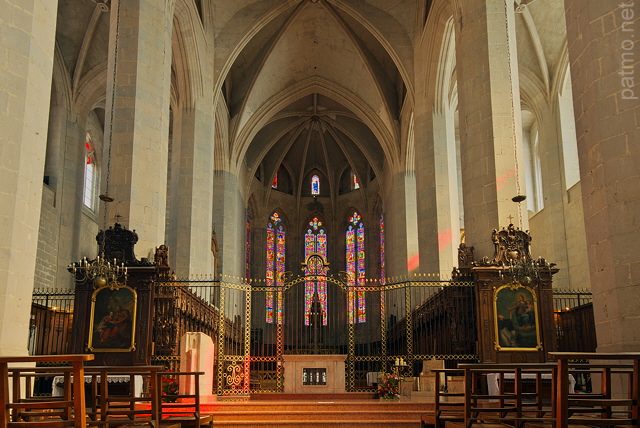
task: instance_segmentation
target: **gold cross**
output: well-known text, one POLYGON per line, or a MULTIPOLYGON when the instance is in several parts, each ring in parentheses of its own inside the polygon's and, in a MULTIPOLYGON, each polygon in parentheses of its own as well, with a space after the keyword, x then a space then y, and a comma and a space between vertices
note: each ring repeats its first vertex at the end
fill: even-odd
POLYGON ((514 216, 510 215, 507 217, 509 219, 510 223, 511 225, 512 223, 513 217, 514 216))

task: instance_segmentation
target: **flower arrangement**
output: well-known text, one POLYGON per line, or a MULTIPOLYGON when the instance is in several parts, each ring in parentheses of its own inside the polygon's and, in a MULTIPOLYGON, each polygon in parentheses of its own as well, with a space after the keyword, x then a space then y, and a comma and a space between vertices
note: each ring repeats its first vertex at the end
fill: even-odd
POLYGON ((402 379, 401 377, 395 374, 391 374, 383 372, 380 372, 378 378, 378 397, 382 399, 392 399, 399 398, 400 395, 399 390, 399 384, 402 379))
POLYGON ((173 396, 177 396, 179 393, 179 386, 178 379, 174 377, 167 377, 163 376, 161 380, 161 384, 163 396, 163 400, 161 401, 168 402, 176 402, 177 397, 170 397, 173 396))

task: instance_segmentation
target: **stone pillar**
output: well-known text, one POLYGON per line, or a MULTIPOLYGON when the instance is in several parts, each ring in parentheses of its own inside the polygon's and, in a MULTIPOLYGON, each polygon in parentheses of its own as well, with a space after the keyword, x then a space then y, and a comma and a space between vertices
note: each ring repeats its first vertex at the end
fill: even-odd
POLYGON ((7 0, 0 0, 0 33, 2 41, 0 45, 1 72, 0 95, 0 176, 2 199, 0 206, 0 309, 0 355, 27 355, 27 336, 33 287, 41 206, 48 117, 49 113, 57 7, 57 0, 36 0, 29 2, 18 2, 7 0))
POLYGON ((266 241, 266 218, 258 217, 254 217, 252 220, 252 229, 251 240, 252 244, 251 259, 251 277, 260 278, 264 278, 264 274, 266 267, 266 250, 264 250, 266 241))
POLYGON ((57 204, 60 222, 57 234, 58 246, 56 280, 56 286, 62 288, 67 287, 72 288, 74 283, 67 269, 69 263, 79 260, 82 256, 92 256, 96 254, 97 246, 94 238, 89 241, 91 252, 82 254, 79 247, 84 227, 78 227, 83 224, 83 214, 84 204, 83 200, 84 184, 85 150, 85 139, 86 127, 78 125, 78 118, 70 116, 64 121, 65 131, 64 140, 61 142, 64 148, 64 157, 61 161, 62 168, 57 189, 57 204))
POLYGON ((392 186, 385 202, 385 226, 386 230, 385 251, 385 261, 386 275, 390 278, 400 275, 405 275, 417 270, 420 264, 417 234, 418 227, 417 220, 415 175, 411 172, 402 171, 397 173, 391 178, 392 186))
POLYGON ((640 351, 640 316, 636 305, 640 298, 640 229, 638 225, 640 209, 640 104, 640 78, 638 64, 640 56, 640 2, 584 2, 580 0, 565 0, 568 46, 572 83, 586 235, 599 352, 640 351))
POLYGON ((564 197, 566 193, 562 178, 563 164, 559 147, 563 146, 559 132, 561 128, 557 105, 555 109, 549 104, 539 105, 538 139, 542 180, 542 193, 544 197, 544 211, 539 215, 541 222, 537 223, 537 218, 531 219, 531 229, 540 232, 532 238, 532 254, 533 258, 542 257, 555 263, 560 270, 554 277, 555 287, 569 287, 569 278, 566 227, 564 197))
POLYGON ((456 56, 459 104, 460 135, 465 227, 467 245, 475 246, 477 258, 492 255, 491 230, 512 222, 517 228, 528 229, 528 222, 525 204, 517 205, 511 198, 524 191, 524 166, 521 143, 522 138, 518 70, 513 2, 496 0, 465 0, 458 2, 459 8, 454 13, 456 28, 456 56))
POLYGON ((416 142, 416 179, 418 215, 418 230, 420 238, 420 273, 431 273, 450 274, 454 265, 457 265, 457 249, 460 242, 458 207, 458 182, 456 162, 455 135, 453 112, 449 107, 431 114, 430 112, 417 116, 416 125, 416 135, 433 136, 416 142))
POLYGON ((105 151, 101 192, 105 192, 106 174, 109 174, 109 192, 116 200, 108 206, 107 222, 117 221, 127 228, 136 230, 140 239, 137 246, 141 257, 150 257, 151 250, 164 241, 167 177, 171 46, 173 11, 173 1, 141 0, 113 0, 111 10, 106 116, 105 121, 105 151), (110 170, 107 164, 109 160, 109 144, 111 153, 110 170))
POLYGON ((213 191, 213 117, 210 109, 205 107, 211 104, 202 99, 195 108, 184 108, 174 114, 174 133, 171 160, 171 216, 167 233, 172 251, 172 267, 178 275, 201 274, 213 274, 214 268, 211 247, 213 191))
POLYGON ((225 276, 240 277, 245 277, 245 253, 246 227, 246 210, 244 201, 240 193, 238 177, 233 173, 226 171, 215 171, 214 178, 214 196, 213 219, 219 250, 221 280, 225 280, 225 276))

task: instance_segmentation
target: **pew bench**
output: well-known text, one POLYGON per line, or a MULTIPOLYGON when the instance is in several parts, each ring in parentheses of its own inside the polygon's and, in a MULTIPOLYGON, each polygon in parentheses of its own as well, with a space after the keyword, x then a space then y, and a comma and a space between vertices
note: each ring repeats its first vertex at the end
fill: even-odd
POLYGON ((86 428, 86 415, 84 382, 74 382, 72 391, 72 382, 67 382, 62 398, 53 398, 49 396, 37 397, 32 394, 30 388, 30 381, 34 376, 47 376, 54 373, 62 373, 70 379, 84 379, 84 363, 95 357, 91 354, 73 355, 10 356, 0 357, 0 418, 0 428, 27 427, 43 427, 60 428, 67 427, 86 428), (70 368, 54 367, 9 367, 9 364, 20 364, 18 363, 51 364, 72 363, 70 368), (13 393, 9 395, 9 386, 11 380, 13 393), (21 385, 29 384, 23 391, 21 385))

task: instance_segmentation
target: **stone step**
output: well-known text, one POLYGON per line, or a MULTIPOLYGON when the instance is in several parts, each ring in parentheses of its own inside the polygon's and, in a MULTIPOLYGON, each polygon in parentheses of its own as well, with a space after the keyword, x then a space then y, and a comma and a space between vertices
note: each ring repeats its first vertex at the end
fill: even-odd
POLYGON ((265 420, 259 421, 251 420, 221 421, 219 422, 214 420, 214 428, 218 427, 233 428, 262 427, 310 428, 321 428, 340 427, 351 428, 355 427, 378 428, 421 428, 421 421, 404 419, 366 421, 359 421, 334 419, 330 421, 305 421, 289 420, 285 421, 279 420, 265 420))
POLYGON ((269 411, 240 412, 236 411, 218 411, 213 414, 216 421, 230 421, 239 419, 256 421, 277 419, 282 420, 326 421, 338 419, 343 420, 349 420, 353 422, 377 420, 394 420, 403 419, 420 420, 425 411, 414 411, 392 410, 382 411, 360 410, 342 411, 338 412, 334 411, 315 411, 311 410, 303 411, 286 411, 273 410, 269 411))
POLYGON ((388 402, 384 400, 374 400, 347 402, 343 401, 309 401, 293 401, 271 402, 254 401, 238 402, 220 402, 201 404, 201 412, 206 413, 215 413, 221 411, 272 411, 276 405, 279 411, 316 410, 347 411, 353 409, 397 410, 408 411, 422 411, 433 408, 433 404, 429 403, 402 401, 396 401, 388 402))
POLYGON ((325 401, 312 400, 282 401, 269 400, 221 401, 201 405, 201 411, 206 414, 211 413, 214 417, 214 427, 274 427, 293 428, 302 427, 306 428, 317 427, 321 428, 332 427, 401 428, 420 427, 422 416, 433 411, 433 402, 391 401, 373 399, 366 400, 347 400, 325 401))

